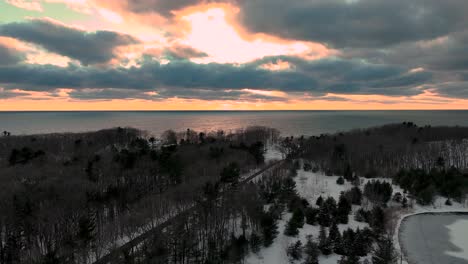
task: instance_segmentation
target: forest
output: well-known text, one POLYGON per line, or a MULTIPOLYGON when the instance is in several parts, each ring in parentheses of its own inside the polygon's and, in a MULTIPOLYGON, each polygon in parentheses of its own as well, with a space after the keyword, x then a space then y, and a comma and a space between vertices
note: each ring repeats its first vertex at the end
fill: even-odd
MULTIPOLYGON (((86 133, 16 136, 5 133, 0 139, 0 183, 2 187, 0 200, 0 263, 93 263, 121 245, 153 229, 163 222, 196 205, 200 205, 190 217, 197 217, 206 232, 196 234, 202 248, 196 249, 197 259, 210 259, 221 250, 225 250, 226 245, 212 245, 213 241, 230 241, 228 227, 243 217, 247 212, 254 213, 254 209, 231 206, 237 203, 255 206, 255 203, 244 203, 235 199, 256 197, 233 195, 220 195, 224 190, 237 189, 236 193, 256 193, 251 185, 236 187, 242 176, 263 166, 263 155, 266 143, 276 140, 278 132, 269 128, 253 127, 231 133, 221 131, 207 132, 196 132, 189 129, 183 132, 166 131, 158 140, 142 131, 130 128, 118 128, 86 133)), ((179 263, 188 263, 187 250, 194 246, 193 242, 180 252, 174 251, 172 258, 179 263)), ((183 230, 184 221, 173 224, 174 232, 183 230)), ((147 254, 153 254, 158 248, 151 248, 147 254)), ((146 244, 137 249, 144 251, 146 244)), ((181 245, 171 244, 178 250, 181 245)))
POLYGON ((116 128, 93 132, 18 136, 5 133, 0 139, 0 264, 30 263, 35 264, 81 263, 90 264, 125 263, 198 263, 202 264, 245 263, 247 257, 273 245, 279 235, 297 238, 304 226, 315 227, 320 232, 308 235, 305 241, 300 239, 284 248, 291 263, 316 264, 321 256, 339 255, 341 264, 367 263, 394 264, 397 258, 392 240, 393 208, 407 208, 412 196, 421 204, 431 204, 436 195, 447 197, 447 204, 465 199, 468 188, 468 128, 418 126, 410 122, 308 137, 281 137, 277 130, 264 127, 251 127, 227 133, 223 131, 199 132, 188 129, 181 132, 167 130, 159 138, 134 128, 116 128), (350 186, 336 197, 321 195, 313 201, 300 195, 298 172, 309 175, 320 172, 329 177, 336 175, 336 186, 350 186), (266 161, 266 151, 277 147, 285 159, 266 161), (351 221, 361 223, 364 228, 347 228, 351 221), (401 187, 405 193, 394 193, 391 182, 401 187), (283 230, 278 226, 282 220, 287 219, 283 230))

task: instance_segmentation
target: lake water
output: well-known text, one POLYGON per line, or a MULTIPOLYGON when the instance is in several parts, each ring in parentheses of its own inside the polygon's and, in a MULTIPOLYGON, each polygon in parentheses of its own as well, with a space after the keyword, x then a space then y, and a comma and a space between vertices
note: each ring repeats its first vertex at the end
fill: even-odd
POLYGON ((468 264, 468 215, 454 214, 424 214, 407 217, 402 223, 400 231, 400 242, 404 249, 409 263, 414 264, 468 264))
POLYGON ((125 127, 129 126, 145 130, 156 136, 168 129, 183 131, 189 128, 199 131, 208 131, 221 129, 227 131, 258 125, 277 128, 284 135, 318 135, 322 133, 330 133, 357 128, 363 128, 391 123, 397 123, 407 121, 412 121, 419 125, 453 125, 468 126, 468 111, 241 111, 180 111, 176 112, 156 111, 134 112, 127 112, 0 112, 0 131, 9 131, 15 134, 29 134, 63 132, 76 132, 89 131, 120 126, 125 127))

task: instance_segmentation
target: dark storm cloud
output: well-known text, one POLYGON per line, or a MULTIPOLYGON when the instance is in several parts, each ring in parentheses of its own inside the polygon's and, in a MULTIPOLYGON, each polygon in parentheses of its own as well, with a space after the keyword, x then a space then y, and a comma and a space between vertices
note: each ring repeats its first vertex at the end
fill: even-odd
POLYGON ((468 9, 468 1, 462 0, 449 0, 445 1, 437 0, 345 0, 296 0, 292 1, 276 0, 258 0, 254 1, 239 1, 241 8, 241 21, 250 31, 268 33, 286 38, 322 42, 339 48, 350 47, 381 47, 403 42, 433 39, 467 27, 466 13, 468 9))
POLYGON ((461 31, 442 37, 427 41, 422 41, 407 43, 396 45, 389 49, 344 49, 342 57, 345 58, 359 57, 375 63, 401 65, 416 68, 423 68, 434 71, 445 72, 453 72, 454 74, 460 71, 468 70, 468 49, 465 47, 468 42, 468 31, 461 31))
POLYGON ((260 32, 291 39, 304 40, 326 43, 338 48, 353 47, 382 47, 405 42, 432 39, 465 29, 468 25, 466 13, 468 9, 468 1, 464 0, 343 0, 293 0, 289 1, 279 0, 138 0, 132 1, 128 0, 122 5, 130 12, 139 13, 155 12, 167 17, 173 16, 171 12, 185 7, 205 3, 232 3, 240 7, 239 20, 249 30, 253 32, 260 32))
POLYGON ((1 43, 0 45, 0 65, 10 65, 18 63, 24 59, 24 55, 19 52, 15 50, 2 45, 1 43))
POLYGON ((151 93, 147 91, 128 89, 118 89, 108 88, 106 89, 88 89, 74 90, 69 93, 70 98, 80 100, 98 100, 121 99, 140 99, 157 101, 169 98, 192 99, 215 100, 236 100, 240 98, 244 101, 269 100, 270 101, 283 101, 287 99, 265 95, 253 94, 243 90, 220 90, 198 89, 170 88, 172 89, 161 89, 156 93, 151 93))
POLYGON ((53 91, 58 88, 70 88, 74 90, 71 95, 76 98, 119 98, 140 96, 144 92, 156 91, 161 98, 174 97, 215 99, 238 98, 245 88, 254 89, 279 90, 286 92, 305 92, 319 96, 328 93, 357 94, 406 95, 419 94, 422 91, 414 87, 431 82, 432 74, 424 71, 411 73, 406 68, 365 63, 359 60, 327 59, 315 61, 307 61, 299 58, 282 56, 266 58, 255 62, 242 65, 222 64, 213 63, 207 64, 196 64, 186 60, 174 61, 168 64, 161 64, 156 61, 147 61, 138 67, 124 68, 106 68, 70 66, 65 68, 49 65, 28 65, 0 67, 0 84, 9 89, 17 89, 41 91, 53 91), (281 59, 295 66, 292 70, 272 71, 262 69, 260 66, 266 63, 273 63, 281 59))
POLYGON ((446 96, 455 98, 459 98, 468 99, 468 82, 466 81, 464 82, 457 82, 447 83, 437 84, 434 88, 435 91, 440 94, 446 96))
POLYGON ((265 88, 269 87, 284 90, 306 90, 313 89, 316 83, 314 79, 302 73, 286 71, 282 72, 272 72, 257 68, 252 65, 236 66, 229 64, 197 64, 187 61, 176 61, 164 65, 154 61, 143 64, 139 67, 102 69, 94 67, 82 67, 72 66, 64 68, 48 65, 28 65, 0 68, 0 83, 7 84, 11 86, 21 86, 33 90, 50 90, 58 88, 116 88, 147 89, 165 87, 204 88, 215 90, 222 89, 265 88))
POLYGON ((28 42, 36 44, 51 52, 53 52, 75 59, 86 65, 90 64, 105 63, 115 57, 114 51, 115 47, 137 43, 133 37, 109 31, 104 31, 88 32, 69 27, 53 22, 46 20, 30 20, 32 21, 4 24, 0 26, 0 35, 12 37, 28 42))

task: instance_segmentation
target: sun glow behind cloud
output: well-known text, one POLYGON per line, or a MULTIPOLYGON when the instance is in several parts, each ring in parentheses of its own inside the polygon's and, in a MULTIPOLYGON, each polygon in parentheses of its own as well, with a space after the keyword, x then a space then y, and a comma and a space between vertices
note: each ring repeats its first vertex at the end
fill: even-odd
POLYGON ((208 7, 201 6, 199 10, 192 8, 182 11, 176 13, 180 22, 188 23, 187 28, 180 41, 183 44, 204 52, 210 56, 203 58, 192 59, 195 63, 208 63, 212 62, 225 63, 244 63, 268 56, 290 55, 305 56, 308 54, 316 54, 317 58, 329 55, 330 51, 324 46, 319 44, 283 40, 270 36, 260 34, 256 34, 248 36, 243 36, 231 19, 227 16, 234 16, 238 9, 228 5, 216 6, 209 5, 208 7))

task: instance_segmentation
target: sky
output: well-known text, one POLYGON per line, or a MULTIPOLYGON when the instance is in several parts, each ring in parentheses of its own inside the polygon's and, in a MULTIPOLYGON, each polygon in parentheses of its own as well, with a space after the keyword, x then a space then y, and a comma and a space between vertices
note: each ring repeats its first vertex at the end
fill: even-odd
POLYGON ((27 110, 234 110, 425 109, 468 109, 468 0, 178 0, 0 0, 0 111, 27 110))

